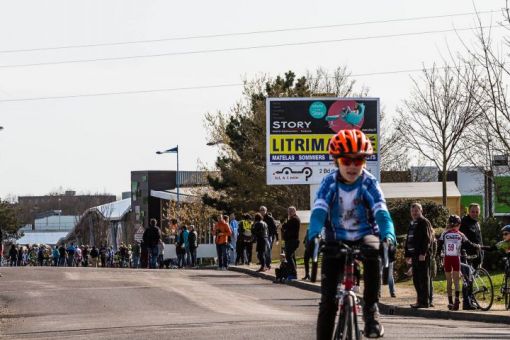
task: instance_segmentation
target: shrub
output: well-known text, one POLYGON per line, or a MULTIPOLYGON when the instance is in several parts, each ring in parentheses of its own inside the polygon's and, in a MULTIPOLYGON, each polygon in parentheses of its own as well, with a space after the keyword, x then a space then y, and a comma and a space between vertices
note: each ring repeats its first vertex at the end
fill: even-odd
POLYGON ((412 203, 417 202, 421 203, 423 208, 423 214, 431 223, 434 228, 441 227, 445 227, 447 223, 449 215, 449 210, 445 207, 432 201, 428 200, 398 199, 396 200, 389 200, 387 203, 389 210, 395 226, 395 231, 397 235, 402 235, 407 233, 408 227, 411 220, 410 213, 410 208, 412 203))
MULTIPOLYGON (((493 245, 501 240, 501 235, 500 231, 502 226, 500 222, 494 217, 490 217, 480 222, 480 224, 483 242, 484 245, 493 245)), ((503 266, 500 253, 495 251, 491 252, 485 251, 484 254, 484 261, 483 266, 487 269, 491 270, 501 268, 503 266)))

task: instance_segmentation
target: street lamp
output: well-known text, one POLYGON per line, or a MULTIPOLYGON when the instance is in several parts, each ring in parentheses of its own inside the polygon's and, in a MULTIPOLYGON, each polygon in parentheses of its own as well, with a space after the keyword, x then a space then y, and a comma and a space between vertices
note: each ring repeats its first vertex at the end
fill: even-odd
POLYGON ((177 155, 177 166, 176 179, 177 199, 177 207, 179 208, 180 203, 179 186, 180 185, 179 180, 179 155, 178 144, 176 147, 163 151, 157 151, 156 154, 161 155, 159 154, 172 153, 176 153, 177 155))

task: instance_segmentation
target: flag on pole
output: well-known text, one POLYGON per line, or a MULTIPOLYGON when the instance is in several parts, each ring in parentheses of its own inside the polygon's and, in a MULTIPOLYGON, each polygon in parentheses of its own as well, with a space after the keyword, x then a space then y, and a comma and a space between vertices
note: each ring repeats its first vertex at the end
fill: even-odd
POLYGON ((175 147, 164 151, 161 153, 177 153, 178 151, 178 146, 175 147))

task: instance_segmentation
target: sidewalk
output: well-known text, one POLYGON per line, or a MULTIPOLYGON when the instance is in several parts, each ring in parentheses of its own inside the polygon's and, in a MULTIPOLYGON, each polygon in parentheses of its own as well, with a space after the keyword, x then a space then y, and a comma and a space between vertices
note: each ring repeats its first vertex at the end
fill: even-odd
MULTIPOLYGON (((396 298, 391 298, 389 294, 388 286, 382 286, 380 303, 379 305, 381 313, 391 315, 424 317, 459 320, 510 324, 510 311, 505 310, 503 304, 494 302, 490 311, 449 311, 447 307, 447 297, 442 295, 434 295, 434 307, 426 309, 413 309, 409 305, 416 302, 416 295, 413 286, 405 282, 396 284, 396 298)), ((263 272, 257 272, 259 265, 241 266, 232 266, 229 270, 245 273, 257 277, 273 281, 275 277, 274 269, 279 266, 275 262, 269 271, 263 272)), ((298 279, 287 284, 299 288, 320 293, 320 269, 316 284, 301 280, 304 275, 304 266, 298 266, 298 279)), ((495 292, 495 301, 498 294, 499 292, 495 292)))

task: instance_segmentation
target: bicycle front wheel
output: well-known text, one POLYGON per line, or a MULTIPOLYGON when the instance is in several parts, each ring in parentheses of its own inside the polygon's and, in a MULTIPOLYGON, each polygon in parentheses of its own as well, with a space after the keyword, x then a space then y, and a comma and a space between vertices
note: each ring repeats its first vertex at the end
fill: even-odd
POLYGON ((355 313, 355 302, 352 296, 345 296, 342 307, 339 312, 338 319, 335 330, 334 335, 334 340, 349 340, 353 339, 358 340, 362 337, 361 336, 357 322, 357 317, 355 313))
POLYGON ((482 268, 478 268, 475 272, 473 276, 472 289, 472 294, 476 304, 481 310, 486 311, 490 309, 493 303, 494 297, 493 285, 492 280, 489 274, 486 270, 482 268))

